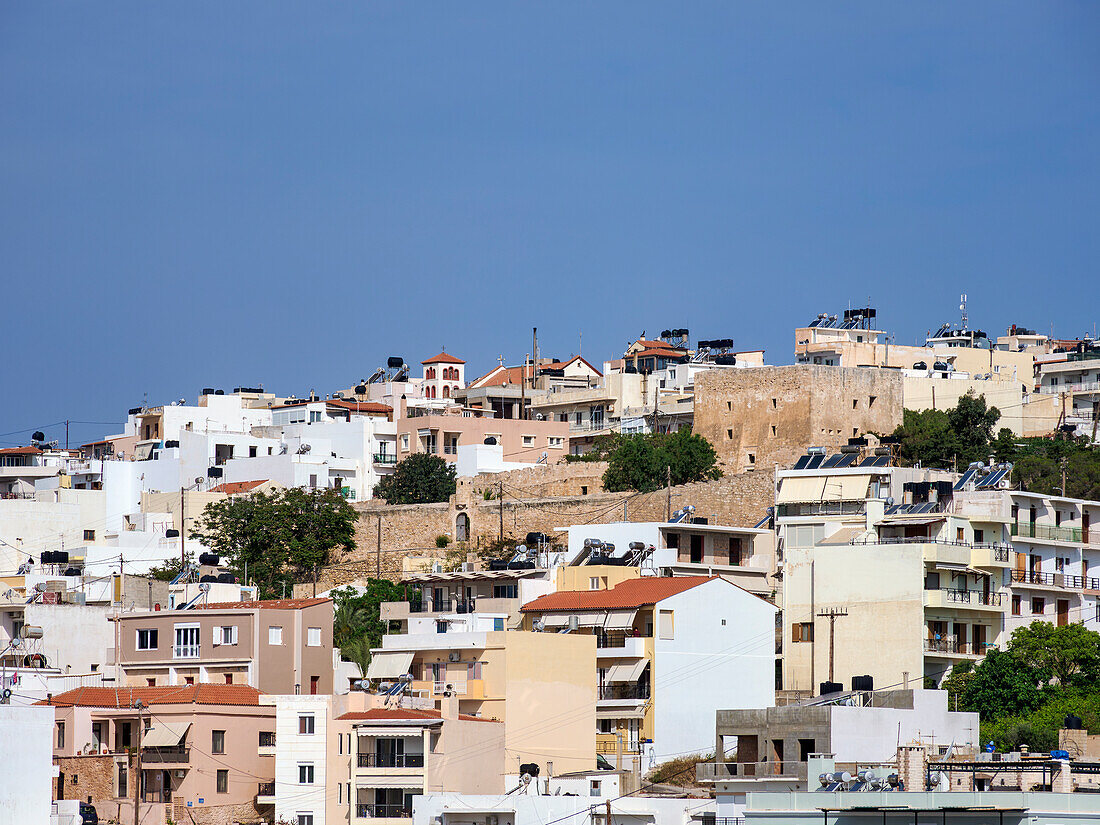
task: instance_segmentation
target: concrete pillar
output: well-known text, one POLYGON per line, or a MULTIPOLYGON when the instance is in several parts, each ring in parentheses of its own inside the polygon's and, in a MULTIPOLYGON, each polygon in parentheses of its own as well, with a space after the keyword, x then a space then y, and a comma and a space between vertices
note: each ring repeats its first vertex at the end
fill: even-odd
POLYGON ((1055 793, 1072 793, 1074 788, 1070 764, 1069 760, 1057 760, 1054 767, 1051 782, 1051 790, 1055 793))

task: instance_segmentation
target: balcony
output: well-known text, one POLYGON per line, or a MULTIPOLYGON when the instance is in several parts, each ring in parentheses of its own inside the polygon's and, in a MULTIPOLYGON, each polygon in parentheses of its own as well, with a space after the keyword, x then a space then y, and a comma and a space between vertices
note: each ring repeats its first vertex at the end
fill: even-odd
POLYGON ((1018 570, 1011 570, 1011 579, 1014 584, 1021 584, 1052 589, 1087 590, 1095 590, 1100 589, 1100 579, 1096 578, 1068 575, 1061 573, 1049 573, 1018 570))
POLYGON ((617 634, 608 636, 597 635, 597 658, 642 658, 645 654, 645 637, 626 637, 617 634))
POLYGON ((1010 549, 1008 545, 990 544, 974 545, 971 558, 971 565, 980 568, 990 568, 1007 567, 1009 563, 1009 553, 1010 549))
POLYGON ((963 609, 1001 611, 1002 595, 996 592, 990 592, 949 588, 925 589, 925 608, 932 608, 963 609))
POLYGON ((356 803, 356 819, 378 819, 393 818, 412 819, 412 811, 401 805, 382 804, 356 803))
POLYGON ((258 783, 258 789, 256 801, 257 804, 266 804, 271 805, 275 803, 275 781, 258 783))
POLYGON ((696 780, 701 783, 711 783, 742 778, 788 777, 792 779, 806 779, 806 763, 798 761, 773 761, 771 762, 704 762, 696 764, 696 780))
POLYGON ((953 636, 936 639, 925 639, 924 644, 925 653, 944 656, 979 657, 983 656, 995 646, 991 643, 979 642, 974 643, 960 642, 953 636))
POLYGON ((357 757, 358 768, 424 768, 424 755, 412 753, 404 754, 393 754, 359 753, 357 757))
POLYGON ((1100 543, 1100 530, 1090 531, 1087 537, 1081 528, 1056 526, 1031 522, 1015 522, 1010 525, 1011 535, 1015 537, 1035 539, 1043 541, 1051 541, 1081 543, 1100 543))
POLYGON ((176 748, 143 748, 141 758, 144 765, 174 763, 172 764, 189 763, 189 758, 190 748, 186 747, 178 747, 176 748))
POLYGON ((276 740, 274 732, 259 732, 258 756, 275 756, 276 740))
MULTIPOLYGON (((618 753, 618 746, 616 735, 597 734, 596 753, 606 755, 614 755, 618 753)), ((637 741, 633 742, 628 741, 628 737, 624 737, 622 752, 625 755, 637 755, 643 752, 641 743, 637 741)))
POLYGON ((643 701, 650 699, 650 690, 649 685, 639 685, 613 683, 599 687, 597 697, 598 701, 643 701))
POLYGON ((395 465, 398 460, 396 454, 384 453, 373 454, 373 461, 375 464, 386 465, 395 465))

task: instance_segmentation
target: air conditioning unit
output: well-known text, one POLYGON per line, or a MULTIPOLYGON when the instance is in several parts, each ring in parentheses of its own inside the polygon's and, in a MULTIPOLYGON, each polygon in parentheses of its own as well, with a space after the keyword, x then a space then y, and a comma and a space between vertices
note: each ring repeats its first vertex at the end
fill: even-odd
POLYGON ((471 562, 463 562, 460 566, 460 572, 474 572, 476 568, 475 567, 475 563, 471 562))
POLYGON ((454 663, 458 663, 461 659, 461 655, 459 651, 451 651, 448 655, 448 661, 454 663))

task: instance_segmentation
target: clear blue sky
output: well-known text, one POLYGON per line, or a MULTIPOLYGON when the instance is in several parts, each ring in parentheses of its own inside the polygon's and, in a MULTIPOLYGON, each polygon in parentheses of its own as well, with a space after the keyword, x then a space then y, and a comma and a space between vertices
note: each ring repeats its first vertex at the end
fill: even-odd
MULTIPOLYGON (((0 365, 0 443, 26 443, 29 431, 58 421, 119 422, 129 406, 195 397, 202 386, 262 385, 281 393, 327 392, 366 376, 392 353, 415 363, 445 347, 468 360, 471 375, 527 353, 534 324, 545 355, 568 356, 583 330, 583 353, 593 361, 615 356, 638 332, 688 326, 695 337, 732 337, 743 348, 765 347, 771 363, 789 363, 796 323, 870 299, 903 344, 957 315, 958 293, 969 292, 971 324, 995 333, 1013 322, 1068 336, 1094 328, 1100 245, 1100 3, 587 3, 264 3, 5 3, 0 16, 0 258, 5 348, 0 365)), ((82 423, 71 431, 77 444, 113 429, 82 423)))

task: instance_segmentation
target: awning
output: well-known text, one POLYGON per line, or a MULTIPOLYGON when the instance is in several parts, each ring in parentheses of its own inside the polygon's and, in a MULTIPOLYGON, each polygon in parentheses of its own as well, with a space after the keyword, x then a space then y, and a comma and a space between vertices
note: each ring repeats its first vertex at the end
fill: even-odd
POLYGON ((632 628, 636 615, 636 611, 629 611, 627 612, 614 612, 607 614, 603 627, 608 630, 627 630, 632 628))
POLYGON ((642 675, 648 662, 646 659, 642 659, 635 663, 619 665, 614 665, 608 669, 605 677, 607 681, 614 682, 636 682, 642 675))
POLYGON ((876 522, 876 526, 900 527, 913 526, 925 526, 939 523, 945 520, 946 516, 940 515, 920 518, 894 517, 882 521, 876 522))
POLYGON ((424 728, 432 728, 442 726, 443 719, 419 719, 414 722, 402 720, 402 725, 381 725, 376 722, 369 724, 353 724, 352 726, 358 736, 373 737, 402 738, 418 739, 422 737, 424 728))
POLYGON ((626 708, 604 710, 600 709, 596 709, 596 719, 639 719, 644 718, 645 712, 644 708, 639 707, 634 709, 626 708))
POLYGON ((818 542, 818 546, 827 546, 846 545, 850 544, 853 540, 866 531, 865 527, 846 527, 838 530, 832 535, 818 542))
POLYGON ((160 747, 177 747, 182 743, 191 723, 170 724, 163 722, 156 722, 145 731, 141 743, 143 748, 160 747))
POLYGON ((134 459, 138 461, 147 460, 151 457, 155 444, 153 443, 137 445, 134 451, 134 459))
POLYGON ((824 488, 825 478, 820 476, 812 477, 790 477, 784 478, 776 499, 777 504, 786 504, 812 502, 818 502, 822 500, 822 493, 824 488))
POLYGON ((396 678, 408 673, 414 656, 413 652, 381 652, 373 655, 369 664, 366 679, 389 679, 396 678))
POLYGON ((871 479, 871 475, 834 475, 826 478, 822 494, 823 501, 844 501, 865 500, 867 496, 871 479))
POLYGON ((540 617, 540 619, 545 627, 565 627, 568 623, 569 615, 564 613, 556 614, 545 614, 540 617))

